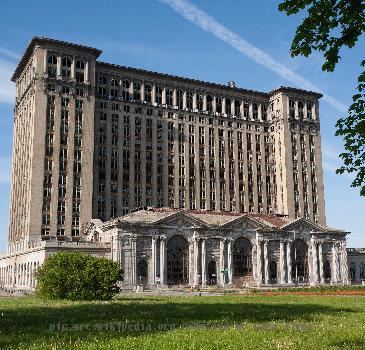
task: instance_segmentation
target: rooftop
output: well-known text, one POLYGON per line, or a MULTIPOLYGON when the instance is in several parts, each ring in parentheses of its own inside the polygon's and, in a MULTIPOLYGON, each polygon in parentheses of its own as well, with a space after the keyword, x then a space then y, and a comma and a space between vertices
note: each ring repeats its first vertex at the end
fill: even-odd
MULTIPOLYGON (((230 82, 226 85, 204 81, 196 79, 188 78, 157 72, 114 64, 98 61, 97 62, 97 67, 110 69, 112 68, 125 70, 134 73, 140 73, 156 77, 173 79, 182 83, 199 84, 207 86, 207 87, 223 89, 227 91, 231 91, 249 93, 262 96, 263 97, 267 97, 271 94, 283 91, 311 95, 317 98, 322 97, 322 94, 315 92, 294 88, 281 86, 268 93, 236 87, 235 85, 230 82)), ((80 49, 88 51, 98 58, 102 52, 101 50, 91 47, 59 40, 43 37, 33 37, 27 47, 11 79, 14 82, 24 68, 36 45, 57 45, 76 49, 80 49)))

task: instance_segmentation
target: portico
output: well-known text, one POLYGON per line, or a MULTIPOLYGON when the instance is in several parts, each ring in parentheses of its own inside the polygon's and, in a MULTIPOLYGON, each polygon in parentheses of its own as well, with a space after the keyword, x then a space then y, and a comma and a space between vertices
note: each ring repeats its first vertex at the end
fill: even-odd
MULTIPOLYGON (((137 211, 121 218, 107 222, 97 228, 100 241, 110 239, 118 243, 113 245, 117 251, 112 255, 119 261, 125 272, 125 284, 132 285, 143 284, 152 286, 158 284, 164 286, 176 285, 205 286, 213 284, 223 287, 234 285, 240 287, 245 285, 258 286, 303 284, 307 285, 348 283, 347 265, 344 261, 346 253, 345 232, 315 225, 303 219, 295 220, 271 215, 179 210, 162 208, 158 209, 149 209, 137 211), (145 276, 137 275, 143 271, 137 268, 141 262, 146 263, 145 276)), ((94 236, 90 227, 88 236, 94 236)))

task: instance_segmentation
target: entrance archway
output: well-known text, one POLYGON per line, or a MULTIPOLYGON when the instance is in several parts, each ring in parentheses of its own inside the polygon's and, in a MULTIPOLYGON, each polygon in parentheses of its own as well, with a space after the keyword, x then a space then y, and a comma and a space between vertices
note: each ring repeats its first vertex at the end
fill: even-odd
POLYGON ((233 279, 244 277, 252 274, 252 248, 251 244, 248 239, 242 238, 238 238, 233 245, 233 279))
POLYGON ((208 284, 212 285, 216 285, 217 283, 217 266, 215 261, 213 260, 211 260, 208 264, 208 284))
POLYGON ((148 265, 146 260, 145 259, 141 259, 138 263, 137 268, 137 276, 138 282, 139 284, 143 284, 147 282, 148 274, 148 265))
POLYGON ((167 284, 183 284, 188 283, 189 263, 189 256, 188 252, 189 248, 188 243, 185 238, 179 235, 176 235, 169 239, 167 246, 167 284))
POLYGON ((324 278, 326 282, 329 282, 331 279, 331 265, 330 261, 326 260, 325 260, 324 264, 323 268, 324 266, 324 278))
POLYGON ((298 239, 293 242, 291 251, 292 267, 292 277, 293 281, 299 282, 303 282, 307 280, 309 276, 308 267, 308 248, 305 242, 300 239, 298 239))
POLYGON ((269 265, 269 273, 270 281, 275 283, 277 280, 277 265, 276 261, 272 260, 269 265))

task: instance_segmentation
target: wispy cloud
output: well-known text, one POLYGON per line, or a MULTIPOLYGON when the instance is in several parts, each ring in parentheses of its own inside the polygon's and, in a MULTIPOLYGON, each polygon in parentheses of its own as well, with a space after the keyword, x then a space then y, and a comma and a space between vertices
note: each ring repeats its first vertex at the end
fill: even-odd
POLYGON ((0 58, 0 103, 14 103, 15 93, 15 86, 10 80, 13 73, 15 69, 15 64, 6 60, 4 60, 0 58))
POLYGON ((0 183, 2 183, 9 184, 11 180, 11 158, 9 157, 0 157, 0 183))
POLYGON ((308 80, 286 66, 277 61, 267 53, 249 42, 218 22, 213 18, 198 8, 187 0, 159 0, 159 1, 168 5, 184 18, 193 23, 205 31, 210 33, 240 52, 252 60, 261 65, 276 73, 280 76, 296 86, 303 89, 320 92, 324 95, 323 99, 330 105, 341 112, 347 113, 347 106, 343 103, 339 101, 334 97, 327 94, 319 87, 313 84, 308 80))
POLYGON ((0 54, 3 55, 7 56, 13 59, 18 60, 21 58, 21 55, 15 52, 2 47, 0 47, 0 54))

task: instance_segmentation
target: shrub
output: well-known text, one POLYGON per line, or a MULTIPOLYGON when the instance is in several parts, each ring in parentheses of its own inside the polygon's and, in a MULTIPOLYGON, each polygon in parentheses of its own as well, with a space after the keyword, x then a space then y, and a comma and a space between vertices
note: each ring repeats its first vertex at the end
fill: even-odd
POLYGON ((119 291, 116 282, 122 279, 122 271, 118 263, 108 259, 95 257, 84 253, 66 252, 60 252, 50 256, 36 272, 37 283, 36 294, 44 298, 51 299, 90 300, 109 300, 119 291))

